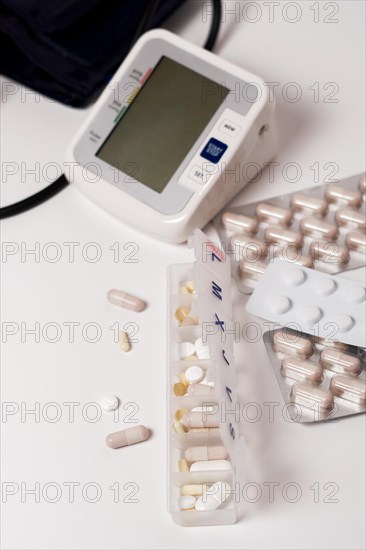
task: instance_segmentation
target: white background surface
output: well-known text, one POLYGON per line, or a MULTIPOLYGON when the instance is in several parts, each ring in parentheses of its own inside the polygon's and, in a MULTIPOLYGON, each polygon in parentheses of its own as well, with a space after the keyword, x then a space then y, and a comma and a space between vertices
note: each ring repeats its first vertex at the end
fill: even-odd
MULTIPOLYGON (((2 322, 14 322, 19 330, 2 348, 2 401, 31 409, 38 402, 42 412, 38 423, 31 414, 22 420, 20 412, 2 419, 2 489, 11 481, 20 489, 2 505, 2 548, 10 549, 224 548, 273 549, 362 549, 365 544, 365 416, 355 416, 333 423, 305 426, 284 421, 281 407, 276 407, 274 422, 269 422, 266 406, 258 423, 243 422, 242 428, 247 440, 247 453, 243 460, 248 479, 263 489, 258 503, 242 502, 240 521, 234 526, 182 528, 174 524, 166 511, 165 446, 166 266, 193 259, 187 247, 161 244, 109 218, 70 187, 42 206, 2 223, 2 241, 31 249, 39 243, 41 254, 39 263, 29 254, 23 262, 19 251, 2 264, 2 322), (153 431, 151 439, 143 444, 113 452, 104 445, 105 434, 124 426, 123 417, 133 409, 122 411, 118 425, 106 414, 95 424, 82 417, 81 408, 109 393, 118 394, 123 404, 134 402, 140 408, 135 417, 153 431), (148 309, 140 315, 118 309, 106 302, 106 292, 114 286, 135 293, 148 301, 148 309), (115 323, 138 323, 137 341, 128 355, 121 354, 109 327, 115 323), (62 327, 60 342, 48 343, 42 335, 39 344, 29 335, 21 342, 21 322, 28 328, 39 322, 41 328, 52 321, 62 327), (21 495, 21 482, 28 489, 40 482, 41 489, 48 483, 57 483, 63 491, 58 503, 46 502, 56 494, 52 490, 36 504, 33 495, 21 495), (99 324, 103 336, 94 345, 83 340, 81 328, 92 321, 99 324), (103 493, 98 503, 87 503, 82 495, 83 485, 96 482, 103 493), (89 263, 80 251, 90 242, 96 242, 103 254, 99 262, 89 263), (281 493, 287 482, 297 483, 302 493, 297 503, 288 503, 281 493), (62 258, 53 264, 41 256, 51 241, 61 246, 62 258), (139 485, 138 503, 122 502, 130 491, 122 487, 130 481, 139 485), (137 243, 136 264, 122 260, 133 249, 122 250, 125 243, 137 243), (41 409, 48 403, 57 402, 63 417, 56 423, 49 422, 56 409, 41 409), (110 486, 118 482, 121 488, 120 503, 114 503, 110 486), (121 260, 115 263, 109 246, 120 242, 121 260), (80 323, 75 329, 75 341, 70 344, 66 322, 80 323), (69 262, 67 242, 81 243, 75 249, 75 262, 69 262), (336 504, 324 502, 333 488, 326 483, 337 484, 336 504), (75 407, 75 422, 70 422, 66 402, 81 403, 75 407), (74 503, 70 503, 66 483, 76 482, 74 503), (268 482, 278 483, 272 504, 268 498, 268 482), (319 483, 320 501, 314 503, 313 483, 319 483)), ((303 12, 295 24, 285 20, 296 16, 289 2, 280 2, 270 23, 269 7, 255 2, 237 18, 227 12, 216 50, 221 56, 263 77, 268 82, 275 82, 281 144, 273 184, 266 171, 235 200, 239 204, 317 184, 311 166, 319 162, 321 180, 332 172, 330 162, 338 165, 336 178, 364 171, 364 27, 365 5, 362 1, 318 3, 320 23, 314 23, 314 2, 297 2, 303 12), (297 103, 285 100, 281 94, 289 82, 295 82, 303 95, 297 103), (301 166, 301 177, 293 183, 294 172, 280 174, 288 162, 301 166), (336 83, 335 104, 323 101, 335 88, 330 83, 336 83), (314 83, 319 83, 320 101, 314 102, 314 83), (324 23, 326 15, 339 22, 324 23)), ((49 181, 54 178, 49 162, 62 164, 65 148, 87 112, 70 109, 8 85, 2 80, 1 141, 2 163, 15 163, 20 171, 2 182, 2 205, 8 204, 42 188, 47 174, 37 180, 29 174, 22 183, 21 171, 39 161, 41 170, 49 169, 49 181)), ((243 342, 238 346, 239 392, 243 402, 283 402, 263 345, 243 342)), ((202 43, 209 27, 202 22, 200 3, 191 1, 165 25, 195 43, 202 43)), ((236 295, 236 319, 248 321, 240 298, 236 295)), ((245 7, 247 2, 226 2, 226 7, 245 7)), ((351 275, 362 279, 363 273, 351 275)))

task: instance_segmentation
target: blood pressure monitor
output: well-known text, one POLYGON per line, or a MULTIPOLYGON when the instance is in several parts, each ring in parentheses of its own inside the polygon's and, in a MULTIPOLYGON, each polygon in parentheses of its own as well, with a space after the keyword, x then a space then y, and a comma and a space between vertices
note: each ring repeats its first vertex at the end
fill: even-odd
POLYGON ((253 176, 253 167, 261 167, 274 156, 276 149, 276 136, 274 120, 274 105, 269 99, 268 91, 261 79, 164 30, 154 30, 143 35, 133 48, 96 103, 86 121, 69 148, 67 159, 73 166, 71 182, 94 202, 128 225, 169 242, 184 242, 196 228, 202 228, 253 176))

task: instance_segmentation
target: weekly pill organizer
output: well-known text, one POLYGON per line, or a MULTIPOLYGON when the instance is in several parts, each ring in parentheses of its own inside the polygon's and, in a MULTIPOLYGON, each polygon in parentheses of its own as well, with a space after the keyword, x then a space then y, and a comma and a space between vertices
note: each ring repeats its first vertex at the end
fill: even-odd
POLYGON ((270 263, 277 257, 302 266, 333 274, 366 265, 366 209, 365 205, 366 189, 366 179, 364 173, 334 183, 327 184, 243 206, 225 210, 215 218, 214 223, 227 254, 231 256, 235 281, 242 292, 250 294, 256 286, 270 263))
POLYGON ((191 44, 167 31, 157 29, 144 34, 132 49, 99 99, 68 149, 67 160, 73 167, 70 178, 74 185, 94 202, 124 222, 148 234, 173 243, 186 241, 195 228, 203 228, 249 181, 246 171, 239 168, 250 162, 262 166, 275 155, 277 147, 274 106, 263 80, 207 51, 191 44))
MULTIPOLYGON (((195 256, 194 264, 171 265, 168 274, 168 332, 167 381, 168 411, 167 424, 168 442, 168 506, 174 521, 182 525, 206 525, 234 523, 237 519, 237 504, 233 496, 238 473, 237 455, 244 444, 238 430, 237 420, 233 411, 237 400, 233 335, 225 332, 232 329, 230 292, 231 284, 230 263, 217 245, 211 242, 201 230, 196 230, 191 244, 194 248, 195 256)), ((240 454, 241 464, 244 459, 242 450, 240 454)))

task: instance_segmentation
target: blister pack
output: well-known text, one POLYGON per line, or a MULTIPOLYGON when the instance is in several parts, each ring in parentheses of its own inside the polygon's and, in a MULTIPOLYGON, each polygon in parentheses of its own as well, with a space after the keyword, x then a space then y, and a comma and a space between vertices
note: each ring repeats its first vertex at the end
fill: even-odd
POLYGON ((207 525, 235 523, 237 516, 237 504, 233 496, 237 475, 237 452, 242 443, 235 415, 229 416, 236 401, 236 378, 233 349, 234 345, 233 335, 227 335, 225 330, 232 327, 231 282, 230 265, 222 251, 199 230, 195 230, 194 237, 189 245, 194 247, 196 261, 192 264, 170 265, 168 276, 168 363, 167 384, 168 408, 168 495, 169 509, 175 522, 181 525, 207 525))
POLYGON ((318 338, 292 329, 282 327, 278 329, 268 331, 264 334, 263 339, 286 405, 289 416, 295 422, 312 422, 328 420, 366 412, 366 404, 365 349, 344 344, 336 341, 318 338))
POLYGON ((366 176, 362 174, 342 180, 335 184, 322 185, 294 193, 275 197, 264 201, 226 210, 215 218, 214 223, 226 254, 231 256, 233 266, 233 275, 239 289, 246 294, 250 294, 273 259, 280 258, 296 264, 333 274, 366 265, 366 176))

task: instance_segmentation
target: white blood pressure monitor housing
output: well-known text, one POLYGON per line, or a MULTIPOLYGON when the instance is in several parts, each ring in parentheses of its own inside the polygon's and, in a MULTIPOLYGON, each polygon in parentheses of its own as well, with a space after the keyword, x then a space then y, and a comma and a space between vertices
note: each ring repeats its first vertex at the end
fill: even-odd
POLYGON ((154 30, 142 35, 108 85, 70 147, 67 160, 73 163, 72 180, 80 190, 94 202, 127 224, 169 242, 184 242, 196 228, 202 228, 254 175, 253 166, 261 167, 274 156, 276 148, 276 135, 273 116, 274 106, 269 100, 268 90, 261 79, 205 50, 191 44, 173 34, 163 30, 154 30))

